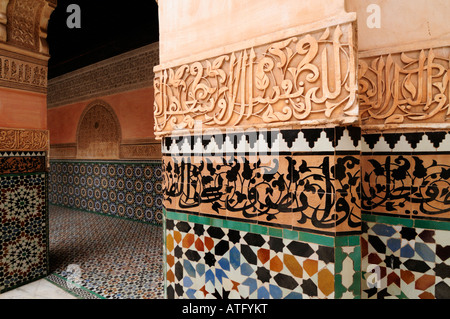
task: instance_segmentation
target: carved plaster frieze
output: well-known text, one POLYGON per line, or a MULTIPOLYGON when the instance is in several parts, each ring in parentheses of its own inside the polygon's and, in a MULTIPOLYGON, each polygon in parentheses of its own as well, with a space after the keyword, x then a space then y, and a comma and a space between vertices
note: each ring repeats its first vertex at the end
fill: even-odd
POLYGON ((155 94, 154 114, 155 118, 155 134, 160 136, 169 134, 177 129, 192 129, 201 123, 202 128, 249 127, 257 127, 316 124, 321 123, 350 123, 358 121, 356 58, 354 23, 349 22, 316 31, 287 38, 264 45, 249 47, 219 56, 157 71, 154 82, 155 94))
POLYGON ((0 4, 0 25, 5 26, 0 31, 0 40, 6 42, 10 45, 41 54, 48 55, 48 46, 46 41, 48 22, 51 14, 56 6, 56 0, 3 0, 0 4))
POLYGON ((2 50, 0 53, 0 86, 13 88, 42 93, 46 93, 47 87, 47 77, 48 69, 45 63, 41 63, 32 59, 15 54, 4 55, 2 50))
POLYGON ((151 88, 153 84, 153 67, 159 62, 159 43, 154 43, 143 47, 102 61, 72 72, 50 79, 48 85, 48 108, 52 108, 98 97, 149 87, 151 88))
POLYGON ((450 84, 449 80, 450 70, 450 47, 444 47, 381 55, 364 58, 359 60, 359 91, 361 122, 363 126, 376 125, 381 127, 408 126, 415 125, 419 126, 428 123, 447 123, 450 113, 449 102, 450 84))
POLYGON ((49 143, 49 131, 45 130, 22 129, 18 129, 0 128, 0 151, 47 151, 49 143))

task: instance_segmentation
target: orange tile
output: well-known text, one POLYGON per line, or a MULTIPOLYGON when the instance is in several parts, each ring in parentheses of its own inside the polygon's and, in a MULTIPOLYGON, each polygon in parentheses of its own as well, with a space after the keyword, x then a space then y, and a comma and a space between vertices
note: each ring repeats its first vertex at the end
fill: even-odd
POLYGON ((196 242, 195 240, 195 247, 197 251, 204 251, 204 245, 201 239, 200 238, 197 238, 196 242))
POLYGON ((418 296, 420 297, 418 298, 423 299, 435 299, 435 296, 429 292, 424 292, 418 296))
POLYGON ((415 281, 415 288, 421 290, 425 290, 431 286, 435 284, 435 276, 429 275, 424 275, 415 281))
POLYGON ((300 278, 304 277, 303 276, 303 269, 302 267, 295 258, 294 256, 288 254, 284 254, 283 259, 285 267, 286 266, 293 276, 300 278))
POLYGON ((174 239, 171 234, 168 234, 166 237, 166 247, 169 252, 173 251, 174 247, 174 239))
POLYGON ((214 246, 214 242, 212 238, 205 236, 204 239, 204 243, 206 247, 208 250, 212 250, 212 249, 214 246))
POLYGON ((176 231, 174 231, 174 236, 173 234, 174 240, 178 243, 180 243, 182 239, 182 236, 180 232, 176 231))
POLYGON ((331 294, 334 290, 334 278, 333 274, 327 269, 325 268, 319 272, 318 277, 318 286, 321 291, 327 296, 331 294))
POLYGON ((173 282, 175 281, 175 277, 172 271, 172 270, 169 269, 166 275, 166 277, 169 282, 173 282))
POLYGON ((169 267, 172 267, 174 264, 174 256, 169 254, 166 255, 166 260, 169 267))
POLYGON ((189 233, 187 233, 183 239, 182 242, 182 246, 185 248, 189 248, 194 242, 194 235, 189 233))
POLYGON ((257 253, 258 258, 263 264, 267 262, 270 258, 270 250, 266 249, 260 248, 257 253))
POLYGON ((277 255, 270 260, 270 269, 271 271, 280 272, 283 268, 283 263, 277 255))
POLYGON ((318 261, 309 259, 308 259, 303 262, 303 269, 307 272, 309 276, 313 276, 318 270, 318 261))

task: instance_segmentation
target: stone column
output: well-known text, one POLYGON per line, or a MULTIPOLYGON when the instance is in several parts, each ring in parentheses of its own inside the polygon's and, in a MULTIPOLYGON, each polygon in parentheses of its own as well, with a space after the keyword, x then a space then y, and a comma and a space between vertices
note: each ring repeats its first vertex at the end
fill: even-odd
POLYGON ((47 275, 48 269, 48 221, 47 190, 48 152, 49 148, 46 118, 46 99, 48 50, 45 39, 48 19, 57 4, 54 0, 12 0, 8 1, 0 1, 0 215, 1 227, 0 250, 0 293, 17 287, 47 275))
MULTIPOLYGON (((258 3, 249 1, 249 7, 255 9, 246 23, 239 21, 237 26, 248 31, 242 40, 214 48, 206 38, 202 43, 208 48, 203 50, 191 42, 183 43, 166 39, 167 10, 181 10, 173 0, 159 3, 162 35, 160 40, 161 64, 155 68, 155 134, 162 139, 165 192, 165 264, 166 296, 170 298, 360 298, 360 245, 361 223, 360 198, 360 142, 359 113, 357 97, 356 15, 343 11, 343 2, 337 0, 331 5, 340 8, 330 16, 317 16, 312 20, 286 24, 282 30, 272 29, 256 18, 270 12, 275 21, 293 10, 300 14, 324 5, 321 1, 309 3, 310 7, 291 2, 282 9, 265 0, 266 7, 258 11, 258 3), (174 57, 178 51, 166 51, 175 44, 198 54, 174 57)), ((229 41, 231 35, 216 36, 220 27, 209 20, 212 34, 211 41, 229 41)), ((191 1, 196 14, 190 19, 200 18, 202 5, 212 6, 203 1, 191 1)))

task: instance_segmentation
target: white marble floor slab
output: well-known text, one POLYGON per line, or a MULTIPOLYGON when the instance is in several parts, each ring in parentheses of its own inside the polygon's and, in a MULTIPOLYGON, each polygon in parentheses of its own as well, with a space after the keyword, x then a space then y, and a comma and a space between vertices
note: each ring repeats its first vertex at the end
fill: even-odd
POLYGON ((0 295, 0 299, 77 299, 76 297, 70 294, 64 290, 53 284, 45 279, 41 279, 36 281, 4 293, 0 295))

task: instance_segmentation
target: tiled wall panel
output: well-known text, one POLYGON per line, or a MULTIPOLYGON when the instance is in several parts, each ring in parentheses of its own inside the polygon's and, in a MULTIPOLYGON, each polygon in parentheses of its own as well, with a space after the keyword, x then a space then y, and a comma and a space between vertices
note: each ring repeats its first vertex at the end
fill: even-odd
POLYGON ((49 195, 51 205, 52 204, 94 212, 157 224, 162 224, 163 216, 162 212, 163 204, 162 173, 161 162, 156 161, 148 162, 126 162, 72 161, 51 161, 49 195))
POLYGON ((450 223, 407 219, 394 217, 384 218, 379 216, 367 215, 363 224, 364 230, 361 240, 363 279, 362 277, 362 290, 363 298, 377 299, 450 299, 450 223))
POLYGON ((0 293, 17 287, 47 275, 48 269, 48 224, 46 156, 46 152, 0 152, 0 217, 1 225, 0 248, 0 293))
POLYGON ((166 248, 165 254, 166 266, 165 272, 167 297, 171 299, 237 299, 241 298, 258 299, 297 299, 352 298, 359 297, 359 280, 350 283, 346 278, 360 278, 360 265, 359 236, 346 236, 336 242, 334 237, 317 235, 289 230, 229 221, 222 221, 212 218, 195 216, 181 213, 168 212, 167 216, 165 240, 166 248), (337 286, 335 290, 335 281, 339 281, 337 286))
POLYGON ((450 176, 449 156, 450 148, 450 132, 442 130, 427 131, 423 130, 405 130, 400 132, 372 133, 362 134, 361 176, 362 186, 361 205, 363 222, 363 235, 361 241, 363 277, 362 294, 363 298, 446 299, 450 298, 450 230, 449 196, 450 176))

